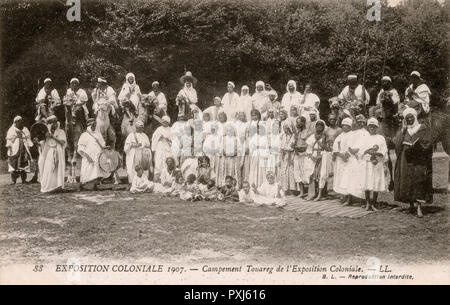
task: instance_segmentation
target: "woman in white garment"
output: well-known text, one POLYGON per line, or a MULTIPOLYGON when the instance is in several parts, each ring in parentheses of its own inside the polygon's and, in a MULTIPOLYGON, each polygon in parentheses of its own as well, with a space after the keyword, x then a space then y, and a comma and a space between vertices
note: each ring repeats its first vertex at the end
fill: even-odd
POLYGON ((232 82, 230 80, 227 84, 227 94, 226 92, 222 99, 223 111, 227 114, 228 120, 229 121, 235 121, 236 119, 236 113, 238 112, 239 100, 239 94, 234 91, 236 85, 232 82))
POLYGON ((103 171, 99 165, 99 157, 102 151, 106 146, 105 142, 101 134, 96 127, 96 118, 90 118, 87 122, 87 129, 80 137, 77 147, 77 151, 80 155, 82 159, 81 161, 80 180, 80 190, 83 190, 86 184, 93 182, 93 189, 96 190, 97 186, 102 178, 106 178, 110 176, 110 173, 103 171))
MULTIPOLYGON (((129 184, 133 183, 133 179, 136 174, 135 168, 137 164, 135 164, 135 158, 136 150, 139 149, 146 148, 150 150, 151 146, 150 147, 150 142, 148 136, 144 132, 144 125, 142 121, 139 120, 135 122, 136 131, 131 133, 127 136, 124 146, 124 151, 126 154, 126 164, 129 184)), ((145 176, 149 176, 149 171, 147 170, 143 172, 145 176)))
POLYGON ((251 111, 253 108, 252 102, 252 98, 249 93, 249 87, 245 85, 241 87, 241 96, 240 94, 238 109, 239 107, 239 112, 244 112, 245 114, 245 118, 247 122, 250 122, 251 118, 251 111))
POLYGON ((151 147, 154 157, 154 164, 155 162, 154 171, 154 175, 160 175, 165 162, 169 156, 172 156, 172 136, 170 124, 170 117, 166 116, 162 116, 162 126, 158 127, 155 131, 152 137, 151 143, 151 147))
POLYGON ((65 168, 65 148, 67 142, 65 132, 59 128, 59 123, 57 120, 56 116, 53 115, 47 118, 47 125, 48 131, 46 135, 46 139, 40 142, 41 149, 41 153, 38 161, 41 186, 41 192, 45 193, 55 191, 64 188, 65 168))
POLYGON ((255 92, 252 97, 252 107, 260 112, 262 118, 267 110, 266 107, 269 101, 268 93, 265 89, 265 85, 263 81, 257 81, 255 87, 255 92))
POLYGON ((369 135, 365 137, 365 142, 363 146, 363 150, 362 161, 365 173, 364 178, 364 185, 366 204, 366 210, 376 210, 374 205, 377 203, 378 193, 381 192, 385 192, 387 188, 386 186, 385 167, 384 165, 387 160, 387 155, 388 153, 386 141, 384 136, 377 134, 379 123, 377 119, 373 117, 367 121, 367 127, 369 135), (372 199, 371 195, 372 192, 372 199))
POLYGON ((333 144, 333 155, 334 167, 333 186, 333 190, 338 194, 342 196, 341 201, 346 204, 349 200, 349 194, 346 181, 352 175, 351 168, 348 161, 350 154, 348 150, 349 144, 351 140, 353 132, 352 129, 353 122, 351 118, 344 118, 341 123, 342 129, 342 133, 338 135, 333 144))
POLYGON ((289 80, 286 87, 286 92, 283 97, 281 102, 281 106, 287 111, 289 112, 292 106, 300 107, 301 102, 303 97, 297 90, 297 85, 295 81, 293 80, 289 80))
POLYGON ((198 100, 197 97, 197 93, 195 89, 194 90, 194 86, 197 82, 197 80, 189 70, 180 78, 180 82, 183 84, 183 88, 179 92, 176 98, 176 104, 178 107, 178 117, 189 117, 191 111, 189 106, 192 104, 197 104, 198 100))
MULTIPOLYGON (((249 182, 251 186, 255 185, 257 188, 263 184, 266 180, 266 175, 269 164, 269 146, 267 133, 266 129, 266 125, 264 121, 257 121, 254 127, 256 127, 256 131, 251 137, 249 141, 250 171, 249 176, 249 182)), ((253 109, 252 115, 256 116, 260 115, 258 111, 253 109)), ((250 127, 252 130, 252 125, 250 127)))
POLYGON ((133 126, 135 121, 138 116, 139 105, 142 95, 139 87, 136 82, 134 73, 127 73, 125 82, 123 85, 118 97, 119 103, 124 112, 124 116, 121 127, 123 135, 127 135, 133 131, 133 126))

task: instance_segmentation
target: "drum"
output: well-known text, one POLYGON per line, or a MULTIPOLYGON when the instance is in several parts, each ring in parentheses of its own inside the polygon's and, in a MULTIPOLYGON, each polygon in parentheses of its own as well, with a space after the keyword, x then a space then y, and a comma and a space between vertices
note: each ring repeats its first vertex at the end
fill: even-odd
POLYGON ((146 171, 150 169, 152 162, 152 154, 150 149, 148 148, 137 148, 135 152, 134 161, 135 166, 140 165, 143 170, 146 171))
POLYGON ((104 171, 108 173, 111 173, 117 170, 120 166, 120 154, 116 151, 112 149, 105 149, 100 153, 99 158, 99 167, 104 171))
POLYGON ((44 123, 38 122, 34 124, 33 124, 30 129, 31 139, 37 138, 40 141, 42 141, 46 139, 46 133, 50 131, 48 130, 47 126, 44 123))

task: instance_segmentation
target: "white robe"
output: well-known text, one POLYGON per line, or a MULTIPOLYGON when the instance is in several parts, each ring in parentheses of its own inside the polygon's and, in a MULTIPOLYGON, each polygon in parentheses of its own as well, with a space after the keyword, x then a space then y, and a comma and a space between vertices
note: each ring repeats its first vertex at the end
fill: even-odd
POLYGON ((316 94, 312 93, 307 93, 305 97, 303 98, 305 99, 303 104, 301 104, 299 115, 301 115, 301 113, 304 108, 307 112, 308 111, 314 108, 317 109, 319 108, 320 103, 320 99, 316 94))
MULTIPOLYGON (((60 105, 61 102, 60 97, 56 89, 52 89, 50 93, 52 101, 52 105, 49 105, 52 107, 58 105, 60 105)), ((47 95, 43 86, 38 93, 38 94, 35 100, 37 102, 35 103, 39 103, 43 100, 44 100, 47 95)))
POLYGON ((140 100, 142 93, 141 95, 140 87, 136 83, 130 84, 128 82, 124 83, 118 97, 121 107, 123 107, 123 103, 128 100, 132 102, 136 109, 137 111, 139 108, 139 104, 140 100))
POLYGON ((221 106, 218 107, 214 105, 207 108, 202 112, 205 113, 209 113, 211 122, 212 121, 218 121, 218 114, 221 112, 225 112, 224 108, 221 106))
POLYGON ((80 178, 80 182, 83 184, 93 181, 98 178, 107 178, 110 174, 102 170, 99 165, 99 157, 105 145, 102 135, 98 132, 86 131, 80 137, 78 144, 78 152, 82 158, 81 163, 80 178), (89 162, 86 156, 88 156, 95 162, 89 162))
POLYGON ((349 159, 348 158, 349 174, 350 176, 346 180, 347 184, 345 186, 349 193, 354 196, 360 198, 365 198, 364 190, 365 164, 365 160, 361 159, 364 152, 366 137, 370 135, 365 128, 361 128, 352 132, 351 137, 348 143, 348 147, 354 149, 360 149, 356 155, 351 155, 349 159))
MULTIPOLYGON (((350 177, 350 170, 349 161, 345 162, 341 157, 337 156, 336 160, 334 163, 333 189, 337 193, 343 195, 347 195, 348 193, 346 180, 350 177)), ((351 139, 352 131, 345 133, 341 133, 335 140, 333 144, 333 153, 340 153, 345 154, 348 150, 348 143, 351 139)))
POLYGON ((259 92, 255 92, 252 97, 252 106, 253 108, 258 110, 261 114, 262 116, 267 109, 266 108, 267 102, 268 104, 270 100, 268 96, 268 92, 266 91, 261 91, 259 92))
POLYGON ((147 176, 143 175, 139 177, 135 174, 130 190, 131 193, 141 193, 154 191, 153 190, 154 185, 153 182, 149 181, 147 176))
POLYGON ((281 103, 282 108, 287 111, 289 116, 290 116, 290 112, 291 106, 294 106, 298 108, 300 107, 303 96, 304 95, 300 94, 297 90, 292 93, 288 91, 284 94, 281 103))
POLYGON ((165 127, 161 126, 157 128, 153 134, 151 142, 151 149, 154 153, 155 163, 155 175, 160 175, 161 171, 165 164, 167 157, 173 157, 172 150, 171 145, 172 147, 172 133, 170 127, 165 127))
POLYGON ((227 116, 227 121, 235 121, 236 119, 236 114, 238 111, 239 100, 239 96, 240 95, 235 92, 230 92, 232 93, 226 92, 222 99, 222 101, 223 109, 227 116))
POLYGON ((65 132, 58 127, 53 134, 56 139, 66 142, 64 145, 58 144, 54 139, 48 138, 41 142, 41 152, 38 163, 41 187, 41 193, 50 192, 60 188, 64 188, 65 168, 65 148, 67 142, 65 132))
MULTIPOLYGON (((33 144, 29 130, 25 127, 21 130, 17 129, 14 125, 8 129, 6 139, 7 156, 10 157, 15 155, 18 153, 20 145, 20 139, 17 133, 22 134, 23 141, 26 151, 25 153, 29 155, 31 161, 31 154, 29 148, 33 146, 33 144)), ((8 163, 8 172, 13 172, 16 170, 8 163)), ((30 166, 28 161, 28 166, 20 170, 25 170, 26 172, 30 172, 30 166)))
MULTIPOLYGON (((134 158, 136 152, 136 148, 132 147, 133 144, 136 144, 143 148, 146 147, 150 148, 150 142, 147 135, 145 133, 141 133, 133 132, 135 133, 130 133, 127 137, 125 141, 124 147, 124 151, 126 154, 126 164, 128 177, 128 181, 131 183, 135 175, 136 175, 134 158)), ((144 175, 148 176, 148 171, 144 171, 144 175)))
POLYGON ((427 85, 426 84, 422 84, 417 87, 413 92, 412 98, 407 97, 408 93, 408 91, 412 90, 412 83, 405 91, 405 95, 407 103, 408 102, 415 101, 421 104, 423 109, 426 114, 430 111, 430 100, 431 92, 427 85))
POLYGON ((279 187, 278 183, 270 184, 266 181, 266 182, 262 183, 260 187, 257 188, 258 192, 259 193, 254 195, 253 199, 256 204, 265 205, 275 205, 279 207, 284 206, 285 204, 284 198, 284 194, 282 190, 278 191, 279 187), (277 197, 279 193, 281 197, 277 197))
POLYGON ((251 118, 251 110, 253 109, 252 98, 249 94, 245 95, 241 95, 239 99, 238 110, 240 112, 244 112, 246 117, 246 121, 249 122, 250 122, 251 118))
POLYGON ((387 182, 385 174, 385 163, 387 160, 387 153, 388 155, 387 145, 384 137, 381 135, 375 134, 377 135, 369 135, 365 137, 365 142, 363 146, 364 151, 368 149, 373 148, 375 144, 379 147, 378 152, 384 156, 377 157, 378 162, 375 166, 370 160, 370 155, 366 154, 362 156, 362 160, 364 168, 365 175, 364 176, 364 189, 369 191, 380 192, 385 192, 387 188, 387 182))
POLYGON ((156 96, 154 91, 151 91, 148 95, 149 98, 151 99, 155 99, 157 102, 157 109, 163 109, 166 114, 167 112, 167 106, 168 108, 167 100, 164 93, 160 92, 159 92, 157 96, 156 96))
MULTIPOLYGON (((362 101, 363 99, 363 89, 362 85, 358 85, 355 89, 354 93, 353 95, 350 91, 348 84, 341 92, 338 96, 338 98, 347 101, 345 102, 350 102, 356 100, 354 99, 362 101)), ((370 96, 366 89, 365 91, 364 89, 366 97, 365 104, 369 104, 370 100, 370 96)))

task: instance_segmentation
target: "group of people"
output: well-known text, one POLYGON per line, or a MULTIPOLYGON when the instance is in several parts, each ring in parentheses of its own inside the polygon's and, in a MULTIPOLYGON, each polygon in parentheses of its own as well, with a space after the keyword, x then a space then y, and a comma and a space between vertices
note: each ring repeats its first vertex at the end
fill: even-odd
MULTIPOLYGON (((385 75, 374 109, 367 109, 370 97, 355 75, 348 75, 348 84, 336 99, 330 99, 331 112, 326 121, 321 118, 319 110, 320 99, 307 84, 303 93, 298 92, 296 82, 291 80, 287 83, 286 92, 279 102, 277 92, 261 81, 256 82, 254 95, 250 95, 249 86, 242 86, 240 95, 235 90, 235 83, 227 82, 227 91, 223 97, 214 97, 211 106, 202 111, 199 107, 195 86, 198 80, 188 71, 180 79, 183 86, 174 101, 178 109, 177 120, 172 124, 167 112, 167 101, 157 82, 153 83, 153 91, 147 95, 142 95, 133 74, 128 74, 117 101, 113 90, 103 78, 98 78, 98 86, 92 91, 93 107, 96 118, 89 117, 87 92, 80 88, 78 79, 73 78, 64 100, 71 99, 85 116, 87 128, 77 142, 77 152, 81 157, 80 188, 85 189, 89 183, 95 189, 103 179, 115 174, 104 170, 99 164, 99 154, 108 147, 108 127, 103 124, 108 116, 120 107, 124 107, 124 113, 133 119, 125 120, 131 129, 124 142, 125 161, 130 191, 134 193, 149 192, 178 197, 184 200, 214 200, 283 206, 286 196, 297 196, 317 201, 326 197, 331 189, 341 197, 343 205, 354 204, 357 197, 365 200, 366 210, 375 210, 379 192, 387 192, 389 180, 394 180, 395 200, 406 202, 413 208, 417 202, 417 216, 422 217, 421 205, 425 200, 430 173, 431 147, 428 124, 430 91, 421 78, 420 73, 411 72, 411 85, 406 89, 404 101, 393 87, 391 78, 385 75), (140 103, 149 99, 160 112, 160 125, 150 136, 144 132, 145 125, 138 112, 140 103), (395 146, 397 157, 395 174, 390 175, 387 164, 389 158, 388 142, 395 146), (395 124, 389 120, 393 118, 403 118, 394 138, 382 133, 385 128, 392 129, 395 124)), ((37 121, 45 122, 48 129, 44 140, 32 139, 20 116, 16 117, 7 135, 9 166, 14 184, 19 177, 25 182, 31 158, 30 147, 39 147, 39 177, 42 193, 64 188, 66 135, 52 111, 52 104, 60 102, 58 94, 51 86, 51 80, 47 79, 37 98, 37 121)))

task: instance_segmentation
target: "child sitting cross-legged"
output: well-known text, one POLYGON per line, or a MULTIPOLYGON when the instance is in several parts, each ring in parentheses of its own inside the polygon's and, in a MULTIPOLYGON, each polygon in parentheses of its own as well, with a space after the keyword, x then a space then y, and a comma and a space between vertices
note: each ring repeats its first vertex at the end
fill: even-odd
POLYGON ((220 191, 224 196, 225 201, 232 202, 238 202, 239 200, 239 195, 234 184, 234 178, 230 176, 226 176, 225 179, 225 185, 224 185, 219 189, 220 191))
POLYGON ((207 186, 207 190, 203 191, 202 194, 202 195, 206 201, 222 201, 226 198, 225 197, 219 190, 215 185, 215 180, 211 179, 208 182, 207 186))
POLYGON ((272 171, 268 171, 266 175, 266 180, 268 181, 262 183, 262 185, 258 188, 253 183, 252 187, 255 194, 254 198, 254 202, 259 205, 274 205, 278 207, 283 207, 285 204, 284 198, 284 194, 282 190, 281 185, 275 182, 275 175, 272 171))
POLYGON ((180 195, 184 190, 184 186, 185 182, 183 177, 180 172, 172 184, 168 193, 169 197, 179 197, 180 195))
POLYGON ((242 189, 239 192, 239 202, 242 203, 254 203, 255 194, 253 190, 252 190, 248 181, 244 181, 242 185, 242 189))
POLYGON ((196 183, 196 177, 194 174, 190 174, 187 178, 183 188, 181 192, 180 193, 180 199, 183 200, 191 200, 194 198, 194 194, 198 192, 198 187, 196 183))
POLYGON ((207 178, 204 176, 199 176, 197 179, 197 189, 195 193, 194 192, 193 197, 191 201, 198 201, 205 200, 204 193, 204 192, 208 190, 208 178, 207 178))
POLYGON ((143 175, 144 171, 142 167, 138 165, 135 168, 136 174, 133 179, 130 190, 131 193, 137 193, 152 192, 154 187, 154 186, 153 182, 149 181, 147 176, 143 175))

